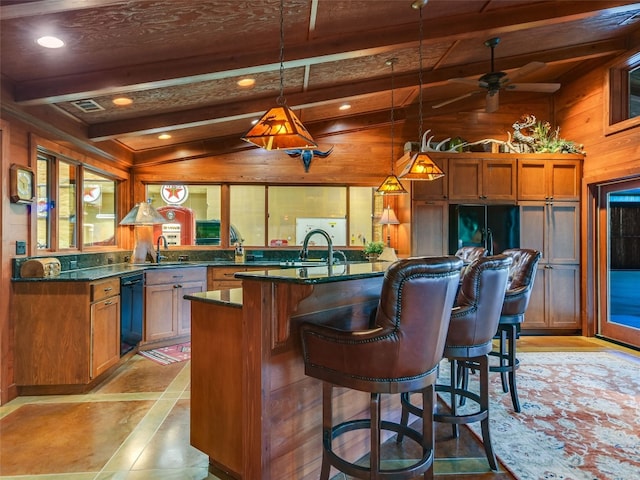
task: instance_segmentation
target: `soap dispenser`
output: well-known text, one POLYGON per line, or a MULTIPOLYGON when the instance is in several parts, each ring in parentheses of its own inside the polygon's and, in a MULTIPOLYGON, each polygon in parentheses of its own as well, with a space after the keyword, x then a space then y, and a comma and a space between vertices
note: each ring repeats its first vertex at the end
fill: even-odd
POLYGON ((240 242, 235 244, 235 253, 234 257, 235 259, 235 263, 244 263, 245 261, 245 254, 242 242, 240 242))

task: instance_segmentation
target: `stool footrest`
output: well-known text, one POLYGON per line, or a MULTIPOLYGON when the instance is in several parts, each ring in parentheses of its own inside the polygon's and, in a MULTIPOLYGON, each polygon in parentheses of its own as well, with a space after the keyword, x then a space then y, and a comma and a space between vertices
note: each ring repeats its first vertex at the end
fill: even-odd
MULTIPOLYGON (((359 478, 370 478, 371 469, 367 467, 348 461, 336 454, 333 450, 330 441, 347 432, 360 429, 371 429, 371 419, 359 419, 341 423, 332 427, 330 435, 328 431, 323 433, 323 441, 325 453, 330 459, 329 463, 347 475, 359 478)), ((434 453, 432 449, 426 450, 423 447, 423 457, 411 465, 405 467, 393 469, 383 470, 377 473, 378 477, 382 479, 405 480, 412 479, 428 470, 433 463, 434 453)), ((410 427, 393 422, 387 421, 381 421, 381 430, 393 431, 401 435, 405 435, 422 446, 423 440, 422 434, 410 427)))

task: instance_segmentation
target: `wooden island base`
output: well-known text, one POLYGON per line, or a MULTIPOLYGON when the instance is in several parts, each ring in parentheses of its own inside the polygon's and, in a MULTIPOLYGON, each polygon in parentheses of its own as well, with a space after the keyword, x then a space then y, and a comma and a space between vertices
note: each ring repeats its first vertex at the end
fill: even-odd
MULTIPOLYGON (((243 290, 208 292, 187 297, 192 301, 192 335, 191 444, 209 456, 212 473, 225 478, 252 480, 318 479, 320 471, 322 451, 321 440, 322 409, 321 381, 305 376, 298 331, 299 322, 308 321, 341 325, 345 328, 365 328, 378 302, 383 278, 379 276, 327 283, 311 284, 282 283, 243 278, 243 290)), ((353 418, 368 418, 369 393, 339 389, 334 397, 335 421, 353 418)), ((356 459, 369 452, 368 437, 355 431, 341 451, 350 458, 356 459)), ((398 421, 400 414, 399 396, 384 396, 383 417, 398 421)))

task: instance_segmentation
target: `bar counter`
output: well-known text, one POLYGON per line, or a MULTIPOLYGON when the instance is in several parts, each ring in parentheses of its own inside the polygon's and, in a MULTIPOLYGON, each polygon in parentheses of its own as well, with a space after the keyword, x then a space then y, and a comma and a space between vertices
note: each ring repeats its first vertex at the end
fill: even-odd
MULTIPOLYGON (((321 464, 321 384, 319 380, 305 376, 298 329, 299 323, 308 321, 329 324, 345 329, 366 328, 378 302, 384 274, 390 263, 377 262, 344 265, 244 272, 235 275, 242 280, 242 289, 206 292, 185 296, 192 302, 191 427, 191 444, 209 456, 211 472, 223 478, 250 480, 301 480, 318 478, 321 464)), ((334 400, 336 420, 368 416, 369 393, 341 390, 334 400)), ((368 440, 354 436, 345 448, 354 459, 368 452, 368 440)), ((398 420, 400 412, 399 398, 383 398, 383 415, 398 420)))

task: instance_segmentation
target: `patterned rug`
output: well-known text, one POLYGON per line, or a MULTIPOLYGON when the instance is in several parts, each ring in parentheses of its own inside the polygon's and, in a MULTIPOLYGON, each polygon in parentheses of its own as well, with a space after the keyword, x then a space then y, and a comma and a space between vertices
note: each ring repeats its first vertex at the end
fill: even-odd
MULTIPOLYGON (((640 362, 622 354, 595 353, 550 352, 546 353, 519 353, 521 365, 517 373, 518 389, 522 412, 514 413, 509 394, 502 393, 499 373, 490 374, 490 424, 494 449, 501 462, 520 480, 625 480, 640 478, 640 362)), ((471 430, 481 439, 479 424, 472 424, 471 430)), ((448 375, 449 366, 442 364, 441 377, 448 375)), ((472 374, 471 381, 475 384, 478 376, 472 374)), ((471 408, 474 403, 468 402, 467 408, 471 408)))
POLYGON ((172 363, 181 362, 191 359, 191 348, 190 341, 186 343, 178 344, 170 346, 158 348, 158 349, 143 351, 139 351, 138 354, 163 365, 167 365, 172 363))

